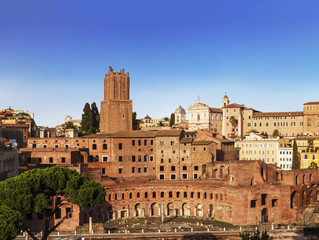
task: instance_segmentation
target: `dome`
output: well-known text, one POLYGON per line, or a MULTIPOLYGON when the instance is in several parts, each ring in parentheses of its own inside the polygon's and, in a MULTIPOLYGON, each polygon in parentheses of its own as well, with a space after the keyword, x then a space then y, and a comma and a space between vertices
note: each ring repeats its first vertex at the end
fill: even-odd
POLYGON ((186 113, 185 109, 181 107, 181 105, 175 110, 175 114, 186 114, 186 113))
POLYGON ((150 120, 152 118, 148 116, 148 113, 144 119, 149 119, 150 120))

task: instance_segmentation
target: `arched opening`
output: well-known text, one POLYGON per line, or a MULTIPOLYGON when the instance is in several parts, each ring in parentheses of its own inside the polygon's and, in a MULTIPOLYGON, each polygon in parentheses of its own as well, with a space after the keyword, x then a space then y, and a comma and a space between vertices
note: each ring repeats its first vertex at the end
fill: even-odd
POLYGON ((290 208, 297 208, 298 206, 298 193, 295 191, 291 194, 290 199, 290 208))
POLYGON ((174 211, 173 207, 173 203, 168 203, 167 206, 167 216, 169 216, 173 214, 174 212, 172 211, 174 211))
POLYGON ((111 205, 110 207, 109 205, 108 209, 107 213, 108 211, 108 219, 110 220, 114 219, 114 211, 111 205))
POLYGON ((151 214, 149 215, 154 216, 160 216, 160 208, 158 204, 157 203, 153 203, 151 206, 151 214))
POLYGON ((317 191, 316 194, 316 201, 319 201, 319 191, 317 191))
POLYGON ((267 208, 263 208, 261 212, 261 223, 267 223, 268 221, 268 213, 267 208))
POLYGON ((303 176, 303 184, 305 184, 305 173, 303 176))
POLYGON ((196 207, 196 217, 203 217, 203 205, 202 204, 198 204, 196 207))
POLYGON ((312 174, 310 174, 309 177, 309 182, 312 182, 312 174))
POLYGON ((209 218, 213 218, 213 206, 211 203, 209 206, 208 216, 209 218))
POLYGON ((295 180, 295 184, 298 185, 299 183, 299 177, 300 176, 296 175, 295 180))
POLYGON ((142 210, 141 205, 139 202, 137 205, 136 203, 134 210, 135 208, 135 216, 138 217, 142 216, 142 210))
POLYGON ((185 216, 190 216, 191 214, 189 205, 186 203, 185 202, 182 206, 182 215, 185 216))
POLYGON ((308 204, 309 204, 314 201, 313 196, 314 196, 313 191, 314 190, 310 190, 309 192, 308 199, 308 204))
POLYGON ((200 121, 200 114, 197 114, 197 121, 200 121))
POLYGON ((307 204, 306 199, 306 191, 303 191, 302 194, 302 198, 301 202, 302 206, 303 206, 307 204))

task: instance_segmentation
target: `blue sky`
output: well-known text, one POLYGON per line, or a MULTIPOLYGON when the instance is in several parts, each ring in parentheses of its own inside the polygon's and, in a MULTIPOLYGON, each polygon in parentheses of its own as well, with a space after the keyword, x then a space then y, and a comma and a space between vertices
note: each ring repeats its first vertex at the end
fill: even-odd
POLYGON ((257 0, 159 1, 142 1, 66 0, 62 1, 40 0, 0 0, 0 110, 11 106, 15 109, 27 110, 35 113, 35 119, 38 125, 53 126, 64 121, 66 114, 80 119, 85 102, 96 102, 99 107, 103 96, 103 78, 110 65, 116 72, 123 68, 131 74, 131 97, 134 109, 140 118, 148 114, 154 118, 169 116, 180 104, 185 108, 197 101, 197 97, 212 107, 219 107, 226 91, 231 101, 263 111, 291 111, 302 110, 304 102, 319 100, 319 0, 300 1, 288 0, 257 0))

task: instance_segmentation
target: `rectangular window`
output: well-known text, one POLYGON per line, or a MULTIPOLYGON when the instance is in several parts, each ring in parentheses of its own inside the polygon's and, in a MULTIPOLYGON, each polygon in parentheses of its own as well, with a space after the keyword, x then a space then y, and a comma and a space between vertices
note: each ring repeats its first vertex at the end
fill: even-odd
POLYGON ((51 156, 49 159, 49 163, 53 163, 53 158, 51 156))
POLYGON ((147 173, 147 167, 144 167, 144 173, 147 173))
POLYGON ((165 179, 165 175, 164 174, 160 174, 159 177, 159 179, 164 180, 165 179))
POLYGON ((61 159, 61 163, 65 163, 65 157, 62 157, 61 159))
POLYGON ((71 208, 66 208, 66 215, 71 214, 66 218, 72 218, 71 208))
POLYGON ((106 150, 107 150, 107 144, 103 144, 103 149, 106 150))
POLYGON ((141 140, 138 140, 138 144, 140 147, 141 143, 141 140))
POLYGON ((164 141, 162 140, 160 140, 160 145, 164 145, 164 141))
POLYGON ((183 166, 183 171, 186 171, 187 170, 187 166, 183 166))
POLYGON ((102 174, 105 174, 105 168, 102 168, 102 174))
POLYGON ((185 179, 187 179, 187 177, 188 179, 187 174, 182 174, 182 178, 185 179))
POLYGON ((176 178, 176 174, 171 174, 170 177, 171 180, 175 180, 176 178))
POLYGON ((196 173, 194 173, 194 179, 197 179, 198 178, 198 174, 196 173))
POLYGON ((174 141, 172 139, 171 141, 171 145, 174 145, 174 141))
POLYGON ((54 147, 57 148, 60 146, 57 144, 55 144, 54 147))
POLYGON ((122 150, 122 143, 119 143, 119 150, 122 150))
POLYGON ((272 207, 277 207, 277 200, 279 199, 272 199, 272 207))
POLYGON ((119 156, 119 162, 122 162, 123 159, 122 156, 119 156))
POLYGON ((267 194, 261 194, 261 205, 266 205, 266 202, 267 194))
POLYGON ((42 158, 38 158, 38 163, 41 163, 42 162, 42 158))
POLYGON ((144 162, 147 162, 147 155, 144 155, 144 162))
POLYGON ((119 174, 122 174, 122 168, 119 168, 119 174))
POLYGON ((132 156, 132 162, 135 162, 136 160, 136 156, 132 156))
POLYGON ((153 156, 150 156, 150 162, 153 162, 153 156))
POLYGON ((160 166, 160 171, 164 171, 164 166, 160 166))
POLYGON ((55 216, 56 219, 60 219, 61 217, 61 210, 59 207, 56 211, 55 216))
POLYGON ((146 147, 147 143, 147 140, 144 140, 144 144, 146 147))
POLYGON ((108 160, 108 156, 103 156, 102 158, 103 162, 107 162, 108 160))
POLYGON ((32 144, 32 148, 36 148, 37 146, 37 144, 32 144))
POLYGON ((135 140, 132 140, 132 146, 135 146, 135 140))
POLYGON ((132 167, 132 173, 135 173, 135 167, 132 167))
MULTIPOLYGON (((92 144, 92 149, 95 150, 97 149, 97 145, 96 144, 92 144)), ((66 144, 66 146, 67 146, 67 145, 66 144)))
POLYGON ((151 140, 151 145, 153 145, 153 140, 151 140))
POLYGON ((256 200, 251 200, 250 203, 250 208, 256 208, 256 200))
POLYGON ((141 161, 142 156, 140 154, 138 157, 138 162, 142 162, 141 161))

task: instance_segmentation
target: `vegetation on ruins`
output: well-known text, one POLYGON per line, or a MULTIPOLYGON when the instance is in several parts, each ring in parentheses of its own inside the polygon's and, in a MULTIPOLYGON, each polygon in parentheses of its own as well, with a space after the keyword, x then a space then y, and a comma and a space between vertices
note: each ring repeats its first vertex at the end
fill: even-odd
POLYGON ((292 169, 299 169, 300 167, 300 162, 298 154, 298 150, 296 141, 294 141, 293 145, 293 149, 292 164, 292 169))
POLYGON ((173 112, 170 117, 170 126, 173 126, 175 122, 175 115, 173 112))
POLYGON ((85 104, 83 111, 81 125, 79 135, 86 135, 98 132, 99 131, 99 127, 100 115, 97 107, 95 102, 94 101, 91 105, 88 103, 85 104))
POLYGON ((240 236, 242 240, 272 240, 273 238, 274 237, 270 237, 268 233, 267 232, 267 231, 260 233, 260 231, 258 230, 252 235, 249 234, 251 233, 240 233, 240 236))
MULTIPOLYGON (((63 223, 65 219, 71 216, 73 211, 73 204, 77 204, 81 208, 93 207, 103 202, 105 198, 105 189, 98 183, 89 179, 84 175, 79 173, 75 170, 56 166, 51 168, 39 169, 34 169, 23 173, 13 178, 10 178, 0 183, 0 201, 1 205, 0 212, 0 228, 6 224, 10 224, 11 234, 17 234, 17 229, 26 231, 34 240, 38 240, 23 224, 21 220, 21 212, 28 214, 35 213, 42 216, 43 220, 42 232, 43 234, 42 239, 46 240, 51 232, 55 231, 55 229, 63 223), (55 214, 61 213, 61 206, 65 205, 70 206, 69 211, 56 222, 54 226, 51 225, 54 219, 55 214), (13 215, 9 223, 5 222, 8 214, 13 215)), ((9 238, 0 238, 3 239, 11 239, 9 238)))

